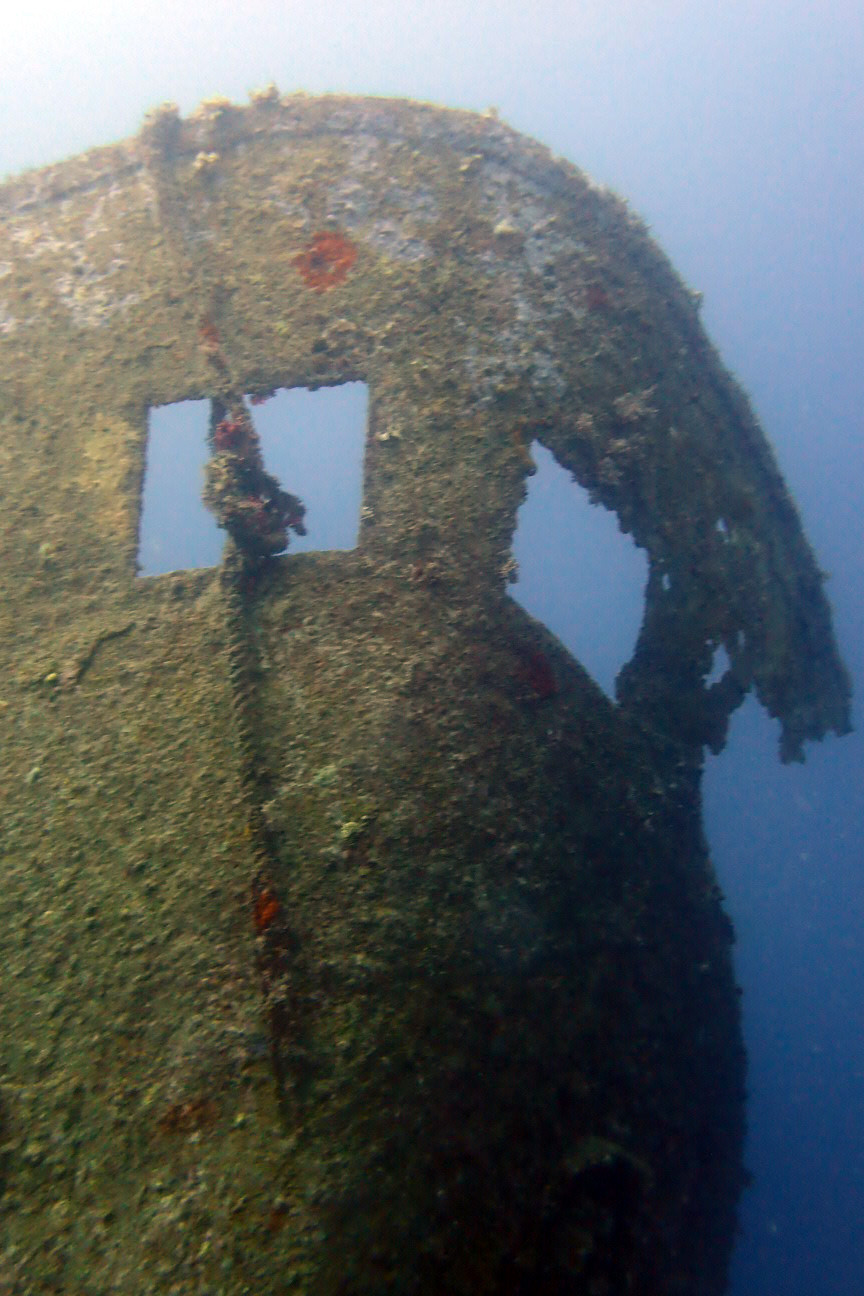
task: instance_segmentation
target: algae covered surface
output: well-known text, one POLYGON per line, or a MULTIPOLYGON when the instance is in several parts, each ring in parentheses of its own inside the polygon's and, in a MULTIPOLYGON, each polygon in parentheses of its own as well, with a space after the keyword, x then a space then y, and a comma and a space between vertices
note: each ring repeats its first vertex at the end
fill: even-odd
POLYGON ((2 1289, 14 1292, 625 1292, 722 1293, 740 1188, 744 1066, 727 922, 703 841, 699 795, 702 749, 722 747, 729 715, 751 687, 781 724, 783 757, 848 722, 848 688, 816 566, 761 431, 701 330, 696 302, 623 202, 493 118, 386 100, 283 98, 267 90, 244 109, 212 100, 185 121, 166 106, 132 140, 8 182, 0 192, 0 446, 3 510, 0 605, 2 768, 2 1289), (511 538, 538 438, 649 553, 643 632, 614 704, 507 593, 511 538), (352 553, 292 555, 287 535, 302 526, 302 505, 263 463, 246 400, 277 389, 360 380, 370 387, 361 536, 352 553), (222 568, 139 580, 135 563, 148 410, 190 398, 212 400, 208 499, 229 536, 222 568), (721 644, 730 668, 716 685, 705 681, 721 644))

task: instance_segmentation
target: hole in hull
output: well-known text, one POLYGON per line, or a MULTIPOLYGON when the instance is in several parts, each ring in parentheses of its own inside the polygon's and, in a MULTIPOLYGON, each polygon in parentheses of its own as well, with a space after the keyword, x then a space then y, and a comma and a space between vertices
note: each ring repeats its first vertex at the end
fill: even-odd
POLYGON ((520 575, 510 593, 522 607, 554 633, 568 648, 609 696, 614 698, 615 679, 622 666, 631 658, 642 621, 648 567, 646 555, 619 528, 614 514, 590 502, 587 492, 557 463, 551 453, 535 441, 531 450, 538 472, 529 479, 527 500, 520 507, 512 552, 520 575))

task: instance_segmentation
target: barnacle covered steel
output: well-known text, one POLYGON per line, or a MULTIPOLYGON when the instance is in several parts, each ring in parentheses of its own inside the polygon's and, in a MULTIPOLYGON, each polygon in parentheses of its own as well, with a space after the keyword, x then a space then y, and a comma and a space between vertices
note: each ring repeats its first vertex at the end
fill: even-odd
POLYGON ((700 326, 697 303, 625 203, 494 118, 403 102, 267 93, 242 108, 214 100, 184 121, 170 105, 152 114, 136 138, 9 181, 0 189, 0 452, 4 482, 0 575, 0 780, 4 789, 2 1066, 3 1290, 349 1295, 592 1291, 717 1296, 724 1290, 742 1173, 743 1059, 730 936, 701 832, 702 752, 722 746, 729 714, 751 688, 780 726, 783 757, 848 724, 849 693, 818 571, 765 439, 700 326), (537 438, 646 549, 650 566, 642 634, 611 703, 564 648, 507 596, 511 540, 537 438), (354 551, 277 556, 303 507, 265 471, 243 394, 360 380, 371 392, 360 541, 354 551), (204 396, 213 402, 208 497, 229 535, 221 569, 137 579, 135 560, 148 409, 204 396), (729 665, 719 682, 705 683, 721 645, 729 665))

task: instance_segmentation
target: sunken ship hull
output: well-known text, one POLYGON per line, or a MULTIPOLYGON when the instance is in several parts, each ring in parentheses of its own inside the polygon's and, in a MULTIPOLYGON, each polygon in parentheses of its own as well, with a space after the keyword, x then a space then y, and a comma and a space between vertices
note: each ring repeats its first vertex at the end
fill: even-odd
POLYGON ((729 714, 751 688, 782 725, 784 756, 848 722, 848 693, 816 567, 760 429, 700 328, 696 301, 622 202, 494 119, 407 103, 264 93, 243 109, 215 100, 184 121, 170 107, 154 112, 135 139, 8 182, 0 190, 0 453, 3 465, 0 754, 4 771, 1 1230, 3 1291, 341 1293, 656 1293, 721 1296, 742 1184, 743 1058, 730 932, 703 839, 699 787, 704 749, 721 747, 729 714), (509 598, 510 545, 537 439, 649 553, 643 632, 612 703, 557 641, 509 598), (266 471, 248 399, 282 388, 366 381, 370 394, 360 540, 352 552, 294 555, 284 547, 303 505, 266 471), (221 568, 140 579, 135 562, 149 411, 189 398, 212 402, 206 497, 228 535, 221 568), (719 682, 705 683, 719 646, 730 664, 719 682))

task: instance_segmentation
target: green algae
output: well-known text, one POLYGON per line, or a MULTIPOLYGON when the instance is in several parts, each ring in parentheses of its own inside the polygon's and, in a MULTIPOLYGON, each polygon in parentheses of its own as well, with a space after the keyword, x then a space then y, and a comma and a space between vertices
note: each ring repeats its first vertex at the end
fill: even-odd
POLYGON ((784 755, 848 722, 849 685, 834 644, 821 578, 756 420, 702 333, 696 302, 623 202, 494 119, 389 101, 265 94, 243 109, 215 100, 184 122, 170 107, 152 115, 137 138, 7 183, 0 192, 0 262, 4 263, 0 382, 4 541, 0 577, 0 757, 5 800, 0 915, 6 953, 1 1053, 4 1291, 405 1293, 658 1289, 707 1296, 722 1292, 742 1178, 743 1054, 727 922, 702 839, 699 787, 703 746, 721 747, 729 714, 751 687, 782 725, 784 755), (195 397, 229 409, 239 393, 358 380, 371 388, 362 531, 356 552, 271 558, 228 545, 223 570, 138 580, 134 570, 148 408, 195 397), (651 566, 644 629, 615 706, 506 592, 511 539, 536 436, 648 550, 651 566), (326 230, 352 242, 357 259, 320 292, 297 267, 326 230), (731 661, 720 687, 704 683, 718 644, 731 661))

